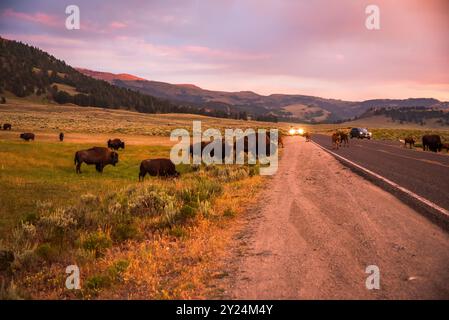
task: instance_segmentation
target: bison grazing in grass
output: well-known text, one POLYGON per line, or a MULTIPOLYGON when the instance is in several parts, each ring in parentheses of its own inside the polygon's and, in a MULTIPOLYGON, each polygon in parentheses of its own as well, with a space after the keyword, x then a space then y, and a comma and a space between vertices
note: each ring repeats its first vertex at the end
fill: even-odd
POLYGON ((442 147, 441 139, 439 135, 426 135, 422 137, 422 143, 423 151, 427 151, 428 150, 435 152, 441 151, 442 147))
POLYGON ((119 157, 117 153, 106 148, 102 147, 93 147, 93 148, 86 150, 77 151, 75 154, 74 160, 76 167, 76 172, 81 173, 80 167, 82 163, 86 163, 88 165, 95 165, 98 172, 102 173, 105 166, 110 164, 114 166, 118 163, 119 157))
POLYGON ((150 159, 141 161, 139 176, 139 181, 143 181, 145 176, 147 173, 151 176, 177 177, 180 175, 176 170, 174 163, 169 159, 163 158, 158 159, 150 159))
POLYGON ((35 134, 33 133, 22 133, 21 135, 20 133, 20 138, 26 141, 35 140, 35 134))
POLYGON ((12 129, 12 125, 8 123, 5 123, 3 126, 3 130, 11 130, 12 129))
POLYGON ((125 149, 125 143, 119 139, 112 139, 114 140, 109 139, 107 143, 108 147, 109 148, 115 150, 119 150, 120 148, 125 149))

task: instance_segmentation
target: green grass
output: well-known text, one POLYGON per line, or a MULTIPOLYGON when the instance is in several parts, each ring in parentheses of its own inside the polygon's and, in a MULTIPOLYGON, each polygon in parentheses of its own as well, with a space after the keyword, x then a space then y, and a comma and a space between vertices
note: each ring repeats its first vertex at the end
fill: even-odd
MULTIPOLYGON (((82 165, 82 175, 76 175, 74 167, 74 153, 78 150, 89 148, 93 145, 85 144, 54 143, 34 141, 29 143, 17 141, 0 141, 0 239, 4 236, 7 231, 19 221, 37 213, 37 201, 49 201, 56 207, 75 203, 81 195, 88 193, 101 195, 137 183, 140 160, 158 157, 169 157, 169 147, 157 146, 127 146, 126 151, 119 151, 119 162, 116 167, 110 166, 106 167, 103 174, 97 173, 94 166, 82 165)), ((182 167, 177 169, 184 173, 188 168, 182 167)))

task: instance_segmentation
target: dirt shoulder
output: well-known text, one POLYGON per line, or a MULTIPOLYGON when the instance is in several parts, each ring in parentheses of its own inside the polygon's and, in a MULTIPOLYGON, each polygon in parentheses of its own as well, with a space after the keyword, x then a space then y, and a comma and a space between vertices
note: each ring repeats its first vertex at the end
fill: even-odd
POLYGON ((353 173, 317 146, 294 137, 286 139, 284 152, 277 174, 268 180, 256 206, 252 208, 242 223, 241 231, 235 238, 234 252, 227 263, 233 275, 224 283, 226 297, 238 299, 400 299, 449 298, 449 235, 393 196, 353 173), (377 265, 380 270, 380 290, 366 290, 365 283, 367 276, 365 270, 368 265, 377 265))

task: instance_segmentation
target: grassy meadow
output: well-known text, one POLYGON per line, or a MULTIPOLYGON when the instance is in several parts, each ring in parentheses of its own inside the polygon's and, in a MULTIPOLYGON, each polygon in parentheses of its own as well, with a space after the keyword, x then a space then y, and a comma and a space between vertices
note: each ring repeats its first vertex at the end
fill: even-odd
MULTIPOLYGON (((178 180, 147 177, 145 182, 138 183, 138 170, 141 159, 169 157, 170 145, 169 134, 175 127, 191 130, 192 120, 202 120, 203 128, 262 128, 277 127, 287 132, 290 126, 301 127, 311 132, 330 133, 338 129, 349 129, 353 124, 326 125, 280 124, 214 118, 185 114, 142 114, 120 110, 109 110, 43 103, 33 98, 19 99, 7 96, 7 104, 0 105, 0 123, 12 123, 12 131, 0 131, 0 250, 14 253, 14 260, 6 267, 0 262, 0 298, 7 299, 172 299, 213 298, 222 297, 222 289, 215 285, 216 279, 228 276, 224 258, 230 253, 231 240, 238 229, 238 218, 255 200, 264 180, 258 174, 258 166, 213 166, 196 168, 188 165, 177 166, 182 175, 178 180), (74 152, 94 146, 105 146, 108 138, 120 138, 126 142, 126 150, 119 150, 119 162, 116 167, 107 166, 102 174, 97 173, 93 166, 82 165, 82 175, 76 175, 74 165, 74 152), (66 266, 76 264, 81 272, 81 290, 65 290, 66 266), (36 133, 36 141, 24 142, 18 138, 23 131, 36 133), (65 142, 59 142, 58 133, 65 132, 65 142)), ((378 139, 399 139, 412 134, 418 136, 428 129, 382 127, 375 127, 367 126, 378 139)), ((448 139, 447 131, 429 129, 448 139)))
POLYGON ((138 170, 141 159, 168 157, 171 143, 168 136, 172 129, 178 127, 190 128, 192 119, 201 119, 206 127, 259 127, 258 123, 218 119, 189 115, 144 115, 123 111, 40 104, 27 100, 9 100, 7 105, 0 105, 0 123, 13 123, 13 131, 0 131, 0 249, 14 253, 14 261, 4 270, 0 270, 0 298, 7 299, 70 299, 123 298, 153 299, 194 298, 219 296, 221 291, 210 284, 226 274, 222 258, 227 254, 236 218, 254 198, 262 181, 257 166, 215 166, 194 168, 188 165, 180 165, 181 179, 146 178, 146 182, 138 183, 138 170), (102 174, 96 172, 94 167, 83 164, 81 176, 75 173, 74 154, 77 150, 106 145, 107 138, 122 138, 126 143, 126 150, 119 150, 119 162, 116 167, 107 166, 102 174), (65 267, 73 264, 80 266, 82 290, 65 290, 65 267), (24 142, 19 139, 19 133, 27 131, 36 133, 36 141, 24 142), (60 130, 67 136, 64 142, 57 141, 60 130))

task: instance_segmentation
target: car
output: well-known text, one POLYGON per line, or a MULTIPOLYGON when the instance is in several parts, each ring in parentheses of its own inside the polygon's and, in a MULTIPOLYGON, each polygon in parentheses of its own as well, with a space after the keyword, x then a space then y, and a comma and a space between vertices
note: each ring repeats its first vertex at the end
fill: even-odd
POLYGON ((352 138, 365 139, 363 138, 370 139, 371 139, 372 135, 371 131, 370 133, 366 128, 352 128, 349 135, 350 135, 351 140, 352 138))
POLYGON ((289 130, 289 134, 292 135, 298 135, 303 136, 305 132, 306 131, 302 128, 295 128, 291 127, 289 130))

